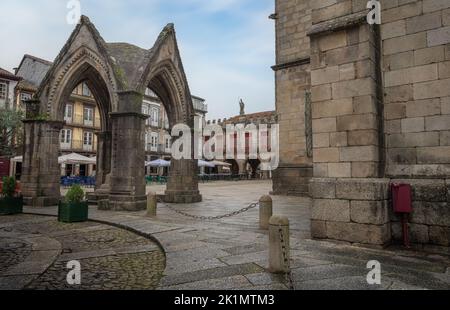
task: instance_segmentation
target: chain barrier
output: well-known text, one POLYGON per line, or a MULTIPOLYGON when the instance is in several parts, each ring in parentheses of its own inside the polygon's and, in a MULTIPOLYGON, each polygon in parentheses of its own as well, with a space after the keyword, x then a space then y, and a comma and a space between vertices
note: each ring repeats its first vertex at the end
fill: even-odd
POLYGON ((285 268, 287 271, 285 274, 285 280, 288 285, 289 290, 295 290, 294 283, 292 276, 292 273, 290 264, 290 260, 288 257, 287 252, 287 248, 283 232, 283 230, 280 225, 279 227, 280 241, 281 241, 282 253, 285 266, 285 268))
POLYGON ((258 201, 257 203, 253 203, 248 206, 244 208, 224 215, 216 216, 201 216, 189 214, 182 211, 177 210, 171 206, 170 205, 166 205, 170 210, 180 215, 194 219, 201 220, 207 220, 209 221, 232 217, 246 212, 259 206, 259 205, 258 201))

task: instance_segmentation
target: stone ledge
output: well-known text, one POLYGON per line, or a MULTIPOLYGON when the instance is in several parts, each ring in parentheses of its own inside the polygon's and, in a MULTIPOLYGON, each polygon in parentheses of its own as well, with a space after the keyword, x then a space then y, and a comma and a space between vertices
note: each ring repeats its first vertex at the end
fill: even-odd
POLYGON ((344 29, 356 26, 366 22, 367 15, 368 11, 360 12, 341 17, 328 21, 323 22, 313 25, 307 33, 308 36, 315 36, 322 35, 344 29))

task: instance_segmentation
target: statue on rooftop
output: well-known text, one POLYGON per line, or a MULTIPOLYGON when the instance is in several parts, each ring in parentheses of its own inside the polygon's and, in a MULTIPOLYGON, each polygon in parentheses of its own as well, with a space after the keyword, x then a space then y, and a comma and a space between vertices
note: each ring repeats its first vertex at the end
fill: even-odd
POLYGON ((239 103, 240 105, 240 115, 245 115, 245 104, 241 98, 239 103))

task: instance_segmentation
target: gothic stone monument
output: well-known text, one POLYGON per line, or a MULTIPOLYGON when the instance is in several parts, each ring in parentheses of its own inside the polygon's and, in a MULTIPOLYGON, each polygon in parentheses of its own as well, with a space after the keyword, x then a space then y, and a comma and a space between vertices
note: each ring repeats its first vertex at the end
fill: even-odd
MULTIPOLYGON (((99 106, 102 123, 102 130, 98 135, 97 178, 95 197, 102 200, 109 199, 109 206, 115 210, 138 210, 146 208, 144 168, 145 155, 144 150, 144 124, 146 116, 141 113, 143 94, 147 87, 151 88, 161 99, 168 113, 170 126, 182 123, 193 128, 194 112, 190 93, 177 44, 174 26, 170 24, 164 28, 153 47, 148 50, 124 43, 106 43, 88 18, 83 16, 72 34, 52 65, 33 100, 27 103, 27 118, 25 122, 25 140, 23 168, 23 193, 27 203, 31 205, 44 206, 57 204, 60 198, 59 184, 60 172, 58 164, 59 142, 59 132, 63 124, 63 107, 75 86, 82 82, 86 82, 91 90, 99 106)), ((171 173, 165 196, 166 202, 187 203, 202 201, 198 188, 197 172, 197 162, 193 160, 172 160, 171 173)))

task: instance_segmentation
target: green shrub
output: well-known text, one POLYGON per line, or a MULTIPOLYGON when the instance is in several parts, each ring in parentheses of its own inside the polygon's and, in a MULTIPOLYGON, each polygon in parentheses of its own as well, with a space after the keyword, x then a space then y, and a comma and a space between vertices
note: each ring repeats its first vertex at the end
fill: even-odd
POLYGON ((7 197, 14 197, 16 185, 16 181, 14 177, 3 177, 2 183, 3 181, 2 190, 2 194, 7 197))
POLYGON ((67 203, 79 203, 83 201, 84 199, 85 194, 82 188, 78 185, 73 185, 68 191, 65 197, 66 204, 67 203))

